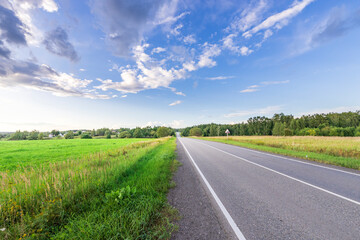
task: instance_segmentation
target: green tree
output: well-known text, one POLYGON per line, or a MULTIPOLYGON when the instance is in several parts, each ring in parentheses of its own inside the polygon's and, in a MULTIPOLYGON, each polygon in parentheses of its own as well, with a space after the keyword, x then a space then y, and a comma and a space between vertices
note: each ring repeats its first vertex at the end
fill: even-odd
POLYGON ((198 136, 198 137, 202 136, 202 131, 199 127, 195 127, 190 129, 190 134, 188 135, 193 136, 198 136))
POLYGON ((64 137, 66 138, 64 139, 74 139, 74 135, 73 131, 70 131, 66 133, 64 137))
POLYGON ((120 133, 119 136, 121 138, 131 138, 131 134, 127 131, 124 131, 120 133))
POLYGON ((274 127, 272 131, 272 135, 277 136, 284 136, 285 134, 285 128, 284 124, 280 122, 276 122, 274 125, 274 127))
POLYGON ((83 132, 81 135, 81 139, 92 139, 92 138, 91 134, 87 132, 83 132))
POLYGON ((143 138, 144 136, 142 131, 141 128, 137 128, 134 130, 133 137, 136 138, 143 138))
POLYGON ((156 132, 157 136, 159 137, 163 137, 170 136, 171 134, 171 130, 169 128, 165 127, 159 127, 156 132))
POLYGON ((38 138, 38 140, 43 140, 44 138, 44 133, 40 132, 42 133, 39 133, 38 138))
POLYGON ((209 137, 210 136, 216 136, 217 134, 217 126, 215 124, 211 124, 210 129, 209 137))
POLYGON ((58 130, 52 130, 51 133, 53 136, 58 136, 60 133, 60 131, 58 130))
POLYGON ((31 132, 30 133, 28 137, 29 140, 38 140, 39 132, 35 130, 34 130, 31 132))
POLYGON ((105 133, 105 135, 107 139, 111 139, 111 133, 108 129, 105 133))

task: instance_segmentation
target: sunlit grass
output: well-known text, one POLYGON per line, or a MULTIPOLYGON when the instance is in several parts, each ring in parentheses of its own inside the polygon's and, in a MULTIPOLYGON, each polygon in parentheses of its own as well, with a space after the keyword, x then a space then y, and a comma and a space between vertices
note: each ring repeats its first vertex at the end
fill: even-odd
POLYGON ((57 140, 35 140, 31 141, 27 140, 19 141, 0 141, 0 170, 13 170, 22 167, 35 167, 45 163, 52 163, 65 160, 69 158, 73 159, 81 157, 87 154, 114 149, 136 142, 149 140, 151 139, 67 139, 69 140, 61 139, 57 140))
POLYGON ((241 146, 266 151, 313 160, 315 161, 337 165, 360 170, 360 137, 309 137, 311 136, 301 137, 296 136, 288 137, 262 136, 232 136, 227 139, 226 137, 207 137, 202 139, 221 142, 241 146))
POLYGON ((168 221, 161 221, 164 209, 172 210, 166 203, 166 192, 170 186, 171 170, 174 163, 175 144, 174 139, 161 139, 135 143, 105 152, 89 154, 81 158, 41 165, 36 168, 0 172, 0 228, 4 227, 6 231, 0 231, 0 239, 17 239, 21 238, 46 239, 52 238, 59 239, 134 239, 140 234, 155 235, 168 235, 173 227, 168 221), (120 198, 118 193, 128 188, 132 191, 120 198), (153 224, 156 222, 162 222, 161 226, 153 224))

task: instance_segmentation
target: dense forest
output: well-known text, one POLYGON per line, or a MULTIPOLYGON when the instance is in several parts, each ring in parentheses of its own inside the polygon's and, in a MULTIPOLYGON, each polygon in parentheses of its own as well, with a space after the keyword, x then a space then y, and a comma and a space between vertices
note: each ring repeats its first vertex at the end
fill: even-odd
POLYGON ((232 124, 204 124, 183 129, 180 130, 183 136, 195 135, 210 136, 225 136, 226 129, 230 129, 230 135, 262 135, 285 136, 291 136, 295 135, 300 136, 360 136, 360 111, 354 112, 333 113, 306 115, 296 118, 291 115, 286 115, 282 113, 276 114, 271 118, 257 116, 249 119, 246 123, 232 124))

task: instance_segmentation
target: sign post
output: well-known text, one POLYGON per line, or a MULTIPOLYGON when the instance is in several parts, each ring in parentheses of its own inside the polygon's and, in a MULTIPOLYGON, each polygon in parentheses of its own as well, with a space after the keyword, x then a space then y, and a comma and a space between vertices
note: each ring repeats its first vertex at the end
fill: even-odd
POLYGON ((225 132, 227 136, 227 141, 228 139, 228 135, 230 132, 227 128, 225 132))

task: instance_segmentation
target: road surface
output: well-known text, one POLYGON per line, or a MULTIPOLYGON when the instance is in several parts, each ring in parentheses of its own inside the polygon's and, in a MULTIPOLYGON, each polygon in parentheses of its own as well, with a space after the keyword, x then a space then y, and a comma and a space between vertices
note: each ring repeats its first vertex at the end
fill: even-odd
POLYGON ((191 162, 201 182, 208 191, 208 196, 217 209, 217 213, 236 239, 329 239, 360 239, 360 172, 318 164, 308 161, 299 160, 220 143, 188 138, 182 138, 178 136, 179 144, 186 152, 188 161, 191 162))

